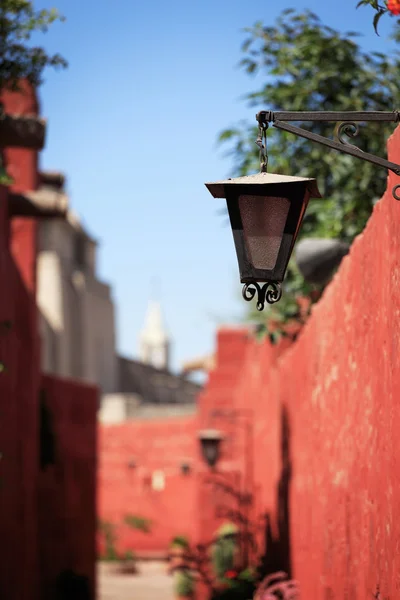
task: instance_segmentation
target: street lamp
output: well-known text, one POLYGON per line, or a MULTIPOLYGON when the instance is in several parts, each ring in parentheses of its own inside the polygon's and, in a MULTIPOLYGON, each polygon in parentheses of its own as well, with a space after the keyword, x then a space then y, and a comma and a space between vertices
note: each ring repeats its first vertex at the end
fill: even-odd
POLYGON ((221 443, 224 439, 224 435, 220 431, 212 429, 209 429, 200 431, 198 436, 200 441, 201 450, 203 457, 206 462, 210 467, 214 467, 217 463, 220 457, 220 449, 221 443))
MULTIPOLYGON (((276 128, 293 134, 392 171, 400 176, 400 165, 370 154, 347 142, 343 136, 354 137, 358 134, 358 122, 400 122, 400 112, 283 112, 261 111, 256 115, 259 127, 259 135, 256 142, 260 149, 260 161, 261 173, 254 175, 224 180, 205 184, 214 197, 226 199, 239 267, 241 281, 244 285, 242 294, 246 301, 252 300, 257 292, 257 310, 263 310, 266 301, 271 304, 281 300, 281 285, 310 198, 321 198, 316 181, 312 178, 292 177, 267 173, 268 158, 266 146, 266 133, 270 122, 276 128), (339 123, 337 130, 337 141, 329 139, 297 126, 289 124, 290 121, 331 122, 339 123)), ((392 192, 395 199, 400 201, 400 184, 396 184, 392 192)))
POLYGON ((236 409, 230 410, 216 409, 211 412, 211 418, 222 418, 233 423, 243 425, 245 436, 245 456, 243 478, 243 490, 238 492, 237 497, 239 504, 239 508, 241 515, 241 527, 243 531, 242 539, 243 543, 242 547, 244 564, 248 565, 251 549, 251 528, 250 524, 251 508, 254 498, 254 474, 253 470, 254 464, 253 452, 254 436, 254 411, 250 409, 236 409))
POLYGON ((238 260, 241 282, 245 284, 243 290, 243 297, 247 300, 253 299, 257 291, 257 310, 263 310, 265 302, 272 303, 277 302, 281 296, 280 284, 283 280, 296 238, 310 198, 321 198, 315 179, 271 174, 263 172, 259 174, 205 184, 215 198, 226 198, 227 206, 238 260), (264 282, 262 288, 257 282, 264 282))

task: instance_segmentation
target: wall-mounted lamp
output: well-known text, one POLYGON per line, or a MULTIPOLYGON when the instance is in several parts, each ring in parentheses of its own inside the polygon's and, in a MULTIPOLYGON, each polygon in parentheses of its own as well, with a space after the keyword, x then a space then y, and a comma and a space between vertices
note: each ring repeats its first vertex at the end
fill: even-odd
MULTIPOLYGON (((400 165, 365 152, 344 140, 343 135, 354 137, 358 132, 357 122, 400 122, 400 112, 282 112, 262 111, 256 115, 259 126, 259 136, 256 142, 260 149, 260 159, 261 173, 254 175, 205 184, 214 197, 226 199, 239 267, 241 283, 244 283, 243 296, 246 301, 251 301, 257 293, 257 310, 263 310, 266 301, 271 304, 281 300, 281 285, 310 198, 321 198, 316 180, 312 178, 292 177, 267 173, 268 156, 266 150, 266 133, 270 122, 277 128, 393 171, 396 175, 400 175, 400 165), (320 121, 340 123, 337 129, 338 142, 289 124, 285 121, 315 122, 320 121)), ((393 197, 400 201, 400 183, 393 188, 393 197)))
POLYGON ((213 467, 216 465, 220 457, 220 451, 221 443, 224 439, 224 435, 220 431, 212 429, 208 429, 206 430, 200 431, 198 436, 200 441, 201 450, 203 458, 208 465, 208 466, 213 467))

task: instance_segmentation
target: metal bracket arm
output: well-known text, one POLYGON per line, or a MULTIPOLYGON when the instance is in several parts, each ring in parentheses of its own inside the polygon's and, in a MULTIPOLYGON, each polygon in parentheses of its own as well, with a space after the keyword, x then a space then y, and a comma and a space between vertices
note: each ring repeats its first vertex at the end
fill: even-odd
POLYGON ((392 171, 396 174, 400 176, 400 164, 397 164, 363 151, 355 146, 345 142, 335 141, 292 125, 291 125, 278 120, 273 123, 273 127, 286 131, 328 147, 340 152, 344 153, 363 160, 392 171))
MULTIPOLYGON (((387 112, 379 111, 317 111, 313 112, 299 111, 292 112, 282 111, 275 112, 271 111, 260 111, 256 116, 260 130, 265 132, 271 122, 277 128, 320 144, 335 150, 355 157, 387 169, 400 176, 400 165, 363 151, 356 146, 344 140, 342 136, 355 137, 358 133, 357 123, 364 122, 400 122, 400 111, 387 112), (288 124, 287 121, 334 122, 339 123, 337 136, 339 141, 332 140, 297 126, 288 124)), ((400 201, 400 184, 394 186, 392 194, 395 199, 400 201)))
POLYGON ((341 134, 346 134, 353 138, 358 133, 357 122, 400 122, 400 111, 388 112, 361 112, 357 111, 341 112, 332 111, 322 112, 282 112, 262 111, 257 114, 257 121, 266 128, 270 122, 277 128, 307 139, 338 151, 372 163, 392 171, 396 174, 400 176, 400 165, 386 160, 363 151, 357 147, 345 141, 341 138, 341 134), (339 141, 334 141, 304 129, 287 123, 288 121, 333 122, 340 123, 339 128, 339 141))

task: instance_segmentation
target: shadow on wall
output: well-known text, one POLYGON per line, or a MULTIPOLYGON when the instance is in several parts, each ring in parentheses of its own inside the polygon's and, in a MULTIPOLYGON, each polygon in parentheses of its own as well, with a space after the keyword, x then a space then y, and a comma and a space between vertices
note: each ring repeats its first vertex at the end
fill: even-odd
POLYGON ((264 552, 260 562, 260 574, 262 578, 279 571, 284 571, 291 579, 292 575, 290 533, 289 497, 292 472, 292 467, 290 451, 290 426, 287 408, 283 405, 281 413, 281 473, 277 489, 277 536, 273 535, 271 524, 271 516, 267 513, 265 516, 265 541, 264 552))
POLYGON ((217 518, 227 520, 239 527, 238 540, 241 547, 242 569, 252 563, 251 559, 261 555, 258 567, 258 573, 261 580, 270 575, 282 572, 286 574, 288 579, 292 578, 290 531, 289 500, 292 471, 292 465, 290 451, 290 426, 287 408, 283 406, 281 412, 281 472, 277 488, 277 534, 274 535, 271 520, 271 515, 267 513, 253 520, 251 517, 254 498, 251 493, 242 493, 233 486, 219 479, 217 472, 208 482, 213 486, 215 495, 221 492, 229 502, 217 504, 216 513, 217 518), (263 550, 259 549, 257 543, 258 533, 263 527, 264 531, 262 538, 263 550))

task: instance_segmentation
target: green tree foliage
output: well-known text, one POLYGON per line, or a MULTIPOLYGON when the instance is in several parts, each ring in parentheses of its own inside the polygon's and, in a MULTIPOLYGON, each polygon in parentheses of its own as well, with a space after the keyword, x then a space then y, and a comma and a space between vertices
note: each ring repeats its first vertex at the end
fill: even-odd
POLYGON ((9 87, 15 88, 21 79, 27 79, 36 86, 42 83, 42 73, 47 66, 58 67, 66 67, 67 63, 63 57, 58 54, 50 55, 42 47, 34 46, 30 43, 31 35, 38 31, 45 33, 53 22, 64 19, 56 9, 44 10, 35 10, 33 1, 24 0, 1 0, 0 5, 0 90, 9 87))
MULTIPOLYGON (((399 104, 399 61, 397 57, 364 52, 357 43, 357 33, 351 32, 344 35, 323 24, 316 15, 308 11, 301 13, 291 9, 283 11, 274 26, 260 22, 245 30, 248 35, 242 47, 244 56, 240 65, 250 75, 257 74, 263 77, 262 87, 244 97, 255 108, 254 113, 259 110, 324 111, 393 111, 399 104)), ((268 135, 269 172, 317 178, 323 199, 310 202, 299 236, 339 238, 351 242, 363 229, 370 215, 374 202, 380 198, 385 188, 387 172, 372 165, 287 133, 269 128, 268 135)), ((256 123, 241 122, 239 126, 221 131, 219 141, 230 145, 229 155, 233 158, 235 176, 248 174, 259 170, 259 154, 255 142, 258 132, 256 123)), ((296 315, 295 294, 309 295, 311 288, 304 282, 292 260, 287 273, 283 298, 271 311, 275 319, 284 321, 296 315)), ((393 130, 393 125, 371 123, 359 127, 357 145, 363 150, 379 156, 385 156, 387 139, 393 130)), ((331 123, 297 124, 325 137, 331 137, 334 132, 331 123)))
MULTIPOLYGON (((6 88, 18 91, 18 85, 21 80, 26 79, 35 86, 41 85, 43 72, 47 66, 65 68, 67 64, 66 60, 59 54, 49 55, 43 47, 31 45, 31 36, 38 31, 45 32, 53 22, 64 19, 56 9, 44 10, 35 10, 32 1, 24 0, 0 0, 0 91, 6 88)), ((14 182, 7 173, 0 155, 0 185, 10 185, 14 182)), ((0 105, 0 118, 3 109, 0 105)))

